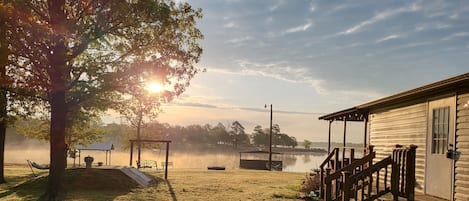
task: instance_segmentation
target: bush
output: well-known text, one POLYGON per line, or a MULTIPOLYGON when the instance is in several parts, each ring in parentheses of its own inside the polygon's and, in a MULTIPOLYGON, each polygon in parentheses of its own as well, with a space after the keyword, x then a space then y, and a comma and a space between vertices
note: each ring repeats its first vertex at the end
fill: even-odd
POLYGON ((320 178, 319 174, 315 174, 312 176, 311 176, 308 174, 307 174, 301 185, 300 192, 302 192, 306 194, 310 194, 311 191, 315 192, 319 190, 320 186, 320 178))

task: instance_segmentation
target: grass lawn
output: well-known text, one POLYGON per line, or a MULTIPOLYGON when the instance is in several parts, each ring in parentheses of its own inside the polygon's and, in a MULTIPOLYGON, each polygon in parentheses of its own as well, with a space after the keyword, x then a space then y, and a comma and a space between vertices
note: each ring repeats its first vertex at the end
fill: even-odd
MULTIPOLYGON (((138 187, 117 171, 106 171, 97 169, 92 171, 81 171, 69 169, 66 173, 67 200, 173 200, 270 200, 295 200, 299 195, 299 189, 305 174, 301 173, 273 172, 266 171, 240 170, 213 171, 198 169, 169 169, 168 181, 164 181, 164 172, 147 169, 144 172, 157 178, 155 184, 146 188, 138 187)), ((47 171, 42 171, 37 178, 32 177, 28 166, 5 166, 5 172, 6 178, 9 183, 0 185, 0 200, 36 200, 44 190, 47 180, 47 171)))

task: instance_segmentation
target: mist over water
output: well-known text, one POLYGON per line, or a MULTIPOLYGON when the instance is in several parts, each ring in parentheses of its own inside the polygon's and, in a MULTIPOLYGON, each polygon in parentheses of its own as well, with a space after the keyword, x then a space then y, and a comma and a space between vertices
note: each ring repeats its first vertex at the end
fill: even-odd
MULTIPOLYGON (((179 149, 170 147, 169 160, 173 164, 171 168, 205 169, 209 166, 223 166, 229 169, 239 169, 239 164, 240 156, 238 151, 230 150, 214 150, 192 149, 179 149)), ((12 144, 8 144, 5 148, 5 164, 27 164, 26 160, 31 160, 41 164, 49 164, 49 145, 45 142, 27 142, 12 144)), ((273 160, 283 160, 283 171, 294 172, 308 172, 312 169, 318 168, 320 164, 326 156, 325 154, 315 154, 310 153, 306 154, 288 154, 274 155, 273 160)), ((142 149, 141 161, 148 160, 156 161, 158 168, 163 168, 162 164, 165 160, 165 148, 161 149, 142 149)), ((111 165, 116 166, 129 166, 130 160, 130 150, 113 150, 110 155, 111 159, 111 165)), ((89 156, 94 157, 94 163, 101 162, 106 163, 106 151, 95 151, 81 150, 80 164, 84 167, 84 157, 89 156)), ((247 156, 243 154, 243 158, 250 157, 248 158, 268 159, 268 155, 262 156, 255 155, 247 156)), ((132 163, 136 167, 137 154, 135 149, 132 163)), ((69 167, 73 166, 74 162, 74 158, 68 158, 69 167)), ((75 165, 78 166, 78 156, 75 160, 75 165)))

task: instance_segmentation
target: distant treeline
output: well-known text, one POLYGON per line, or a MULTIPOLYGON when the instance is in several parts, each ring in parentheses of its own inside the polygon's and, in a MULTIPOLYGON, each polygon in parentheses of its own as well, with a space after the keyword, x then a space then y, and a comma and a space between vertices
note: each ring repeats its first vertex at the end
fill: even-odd
MULTIPOLYGON (((245 130, 244 126, 239 121, 235 121, 225 126, 221 122, 214 126, 209 124, 201 125, 196 124, 187 126, 173 125, 166 123, 162 123, 154 122, 144 125, 141 130, 140 139, 165 139, 172 140, 173 143, 186 144, 219 145, 229 145, 236 147, 241 145, 264 146, 269 146, 269 140, 270 128, 263 128, 259 125, 255 126, 251 132, 245 130)), ((97 123, 88 126, 74 132, 73 135, 68 135, 67 140, 67 144, 71 145, 82 144, 87 145, 95 142, 112 141, 116 147, 125 148, 129 146, 129 139, 137 139, 136 128, 126 124, 112 124, 104 125, 97 123)), ((34 138, 43 140, 47 140, 48 135, 47 122, 35 119, 37 120, 20 120, 15 123, 14 129, 9 128, 7 132, 9 143, 19 142, 29 138, 34 138)), ((299 145, 295 137, 282 133, 278 124, 274 124, 272 128, 272 145, 275 147, 289 147, 294 148, 299 145)), ((303 146, 308 149, 311 147, 304 144, 303 146)))
MULTIPOLYGON (((270 128, 263 128, 259 125, 255 127, 253 131, 249 134, 245 129, 243 125, 237 121, 235 121, 226 126, 220 123, 214 126, 209 124, 201 125, 189 125, 187 126, 171 125, 164 123, 153 123, 148 125, 142 135, 142 138, 148 138, 169 139, 176 143, 203 144, 220 144, 231 145, 235 147, 242 145, 249 145, 264 146, 269 145, 269 140, 270 128)), ((281 132, 278 123, 272 126, 272 145, 275 146, 290 147, 295 148, 298 144, 296 138, 281 132)))

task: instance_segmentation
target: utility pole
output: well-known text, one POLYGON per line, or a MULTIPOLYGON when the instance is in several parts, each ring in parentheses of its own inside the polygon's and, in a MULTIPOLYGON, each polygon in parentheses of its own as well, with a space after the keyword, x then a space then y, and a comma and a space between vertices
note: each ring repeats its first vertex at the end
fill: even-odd
MULTIPOLYGON (((269 144, 269 171, 272 171, 272 121, 273 119, 272 104, 270 104, 270 127, 269 144)), ((265 108, 267 108, 267 104, 266 103, 265 108)))

